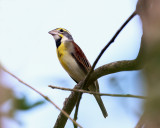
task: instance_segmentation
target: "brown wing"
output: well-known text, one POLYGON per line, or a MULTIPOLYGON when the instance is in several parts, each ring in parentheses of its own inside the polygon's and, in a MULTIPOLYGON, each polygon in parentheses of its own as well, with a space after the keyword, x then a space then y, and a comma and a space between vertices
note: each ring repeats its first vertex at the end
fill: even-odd
MULTIPOLYGON (((80 48, 76 43, 72 42, 74 46, 75 52, 70 54, 75 58, 75 59, 78 64, 85 73, 87 74, 89 70, 91 67, 91 66, 83 52, 80 48)), ((108 115, 104 105, 100 96, 98 95, 94 95, 99 105, 104 116, 104 117, 108 117, 106 116, 108 115)), ((91 91, 99 92, 99 88, 98 81, 95 81, 95 83, 90 85, 88 89, 91 91)))
POLYGON ((85 55, 81 49, 76 43, 72 42, 74 47, 75 52, 70 54, 75 58, 75 59, 79 66, 81 67, 85 74, 87 74, 89 70, 91 67, 91 66, 85 55))

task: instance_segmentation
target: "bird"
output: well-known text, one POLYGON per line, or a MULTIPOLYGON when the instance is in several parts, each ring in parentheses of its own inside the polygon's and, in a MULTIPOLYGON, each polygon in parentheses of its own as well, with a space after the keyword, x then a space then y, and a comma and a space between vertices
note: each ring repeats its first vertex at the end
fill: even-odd
MULTIPOLYGON (((62 66, 72 79, 77 83, 78 83, 83 80, 84 80, 87 74, 91 68, 91 66, 88 60, 85 55, 81 49, 74 41, 72 36, 69 31, 63 28, 57 28, 47 32, 52 35, 55 41, 56 45, 56 49, 58 58, 62 66)), ((100 95, 94 95, 95 98, 101 110, 104 117, 106 118, 108 115, 108 114, 101 98, 100 95)), ((89 85, 88 90, 90 91, 99 92, 99 85, 97 79, 93 84, 89 85)))

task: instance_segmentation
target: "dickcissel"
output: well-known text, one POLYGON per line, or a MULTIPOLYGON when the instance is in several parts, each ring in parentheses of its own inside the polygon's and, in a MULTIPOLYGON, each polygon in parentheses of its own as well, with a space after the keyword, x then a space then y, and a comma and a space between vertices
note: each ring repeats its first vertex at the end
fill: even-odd
MULTIPOLYGON (((54 38, 56 43, 57 51, 57 55, 60 62, 63 67, 74 81, 77 83, 83 80, 89 71, 91 67, 91 66, 85 55, 81 49, 74 41, 70 33, 66 29, 62 28, 59 28, 49 31, 49 35, 50 33, 54 38)), ((106 117, 108 116, 108 115, 104 105, 100 96, 98 95, 94 95, 94 96, 98 103, 105 118, 106 117)), ((98 81, 96 81, 88 87, 88 90, 92 91, 99 92, 99 86, 98 81)))

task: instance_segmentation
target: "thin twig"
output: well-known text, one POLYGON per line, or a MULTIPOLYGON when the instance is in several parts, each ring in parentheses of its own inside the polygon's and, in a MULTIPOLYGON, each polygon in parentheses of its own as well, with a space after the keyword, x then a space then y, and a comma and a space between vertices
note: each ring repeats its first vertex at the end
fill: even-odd
POLYGON ((83 89, 84 87, 87 83, 91 74, 93 71, 96 65, 103 54, 109 46, 113 43, 116 38, 120 33, 123 29, 129 22, 137 13, 135 10, 132 14, 124 23, 115 34, 104 48, 103 48, 98 56, 94 62, 91 68, 84 81, 84 83, 82 87, 83 89))
POLYGON ((51 85, 48 86, 51 87, 53 89, 58 89, 67 91, 71 91, 85 93, 98 95, 102 96, 106 96, 119 97, 126 97, 135 98, 146 99, 148 98, 144 96, 140 96, 128 94, 115 94, 101 93, 89 91, 84 90, 80 89, 74 89, 59 87, 51 85))
POLYGON ((0 64, 0 67, 2 70, 10 75, 21 83, 25 85, 40 95, 45 99, 51 103, 53 105, 60 111, 68 118, 76 125, 80 127, 81 128, 83 127, 74 120, 64 111, 57 106, 51 99, 40 92, 28 84, 23 81, 19 78, 10 72, 6 69, 0 64))

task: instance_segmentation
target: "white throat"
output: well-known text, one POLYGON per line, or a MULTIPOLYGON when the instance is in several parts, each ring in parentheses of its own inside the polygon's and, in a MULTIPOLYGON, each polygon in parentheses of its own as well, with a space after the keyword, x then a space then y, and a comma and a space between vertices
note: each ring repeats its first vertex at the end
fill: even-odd
POLYGON ((57 40, 60 38, 58 35, 53 35, 54 39, 57 40))

